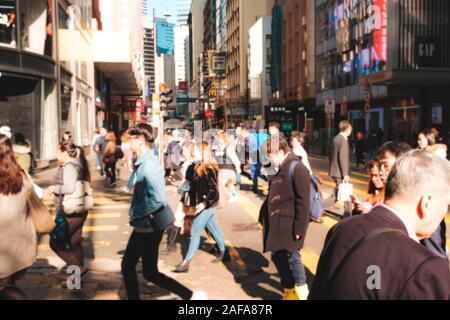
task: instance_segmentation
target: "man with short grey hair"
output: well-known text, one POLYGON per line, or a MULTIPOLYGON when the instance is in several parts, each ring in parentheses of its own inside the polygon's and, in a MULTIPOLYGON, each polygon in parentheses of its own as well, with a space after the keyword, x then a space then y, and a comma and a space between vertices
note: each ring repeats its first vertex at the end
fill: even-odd
POLYGON ((402 299, 437 299, 448 300, 450 296, 450 274, 448 262, 421 245, 419 241, 430 237, 445 216, 450 202, 450 162, 426 151, 415 150, 407 153, 398 159, 391 171, 387 181, 385 203, 372 210, 369 214, 350 218, 341 222, 329 231, 318 267, 317 274, 310 293, 310 299, 348 299, 352 300, 367 299, 393 300, 402 299))

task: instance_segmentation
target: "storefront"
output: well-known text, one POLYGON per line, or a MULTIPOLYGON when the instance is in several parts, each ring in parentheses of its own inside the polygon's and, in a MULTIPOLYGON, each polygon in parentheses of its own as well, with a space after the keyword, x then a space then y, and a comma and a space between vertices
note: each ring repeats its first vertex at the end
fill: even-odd
POLYGON ((34 155, 37 159, 54 159, 56 146, 59 138, 59 112, 57 100, 58 90, 54 56, 53 1, 47 0, 0 0, 0 125, 6 125, 11 127, 13 133, 21 133, 31 142, 34 155))

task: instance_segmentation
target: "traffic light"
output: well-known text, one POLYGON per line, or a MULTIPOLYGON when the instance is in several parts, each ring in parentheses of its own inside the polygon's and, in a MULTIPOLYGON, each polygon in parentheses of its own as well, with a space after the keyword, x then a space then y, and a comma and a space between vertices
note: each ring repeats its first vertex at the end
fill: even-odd
POLYGON ((173 97, 171 96, 173 92, 173 90, 172 89, 168 89, 163 91, 159 94, 160 106, 161 110, 163 110, 167 109, 168 105, 173 102, 173 97))

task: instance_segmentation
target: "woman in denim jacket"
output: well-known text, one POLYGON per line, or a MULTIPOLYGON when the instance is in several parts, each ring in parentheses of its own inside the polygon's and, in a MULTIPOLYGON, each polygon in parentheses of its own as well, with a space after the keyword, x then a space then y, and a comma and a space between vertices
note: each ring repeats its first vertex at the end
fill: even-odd
POLYGON ((158 159, 152 150, 152 146, 156 138, 155 130, 148 124, 141 123, 128 131, 131 143, 131 147, 138 157, 135 166, 135 187, 129 214, 130 224, 134 229, 127 246, 122 263, 122 272, 128 299, 133 300, 139 300, 139 290, 136 266, 140 258, 142 258, 143 275, 145 279, 178 295, 185 300, 196 298, 191 290, 176 281, 159 272, 158 267, 158 250, 164 231, 154 230, 145 217, 158 211, 166 205, 164 171, 158 159))

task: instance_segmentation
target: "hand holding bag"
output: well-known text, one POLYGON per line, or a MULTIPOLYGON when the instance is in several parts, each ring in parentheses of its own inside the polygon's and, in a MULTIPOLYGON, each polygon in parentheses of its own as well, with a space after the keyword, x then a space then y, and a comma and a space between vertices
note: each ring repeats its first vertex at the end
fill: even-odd
POLYGON ((26 198, 28 211, 35 226, 36 232, 39 235, 44 235, 50 233, 54 229, 56 225, 46 206, 44 204, 39 198, 33 188, 27 190, 26 198))
POLYGON ((337 200, 340 201, 351 201, 351 197, 350 197, 353 193, 353 185, 351 184, 345 184, 343 183, 339 185, 338 191, 338 195, 337 200))

